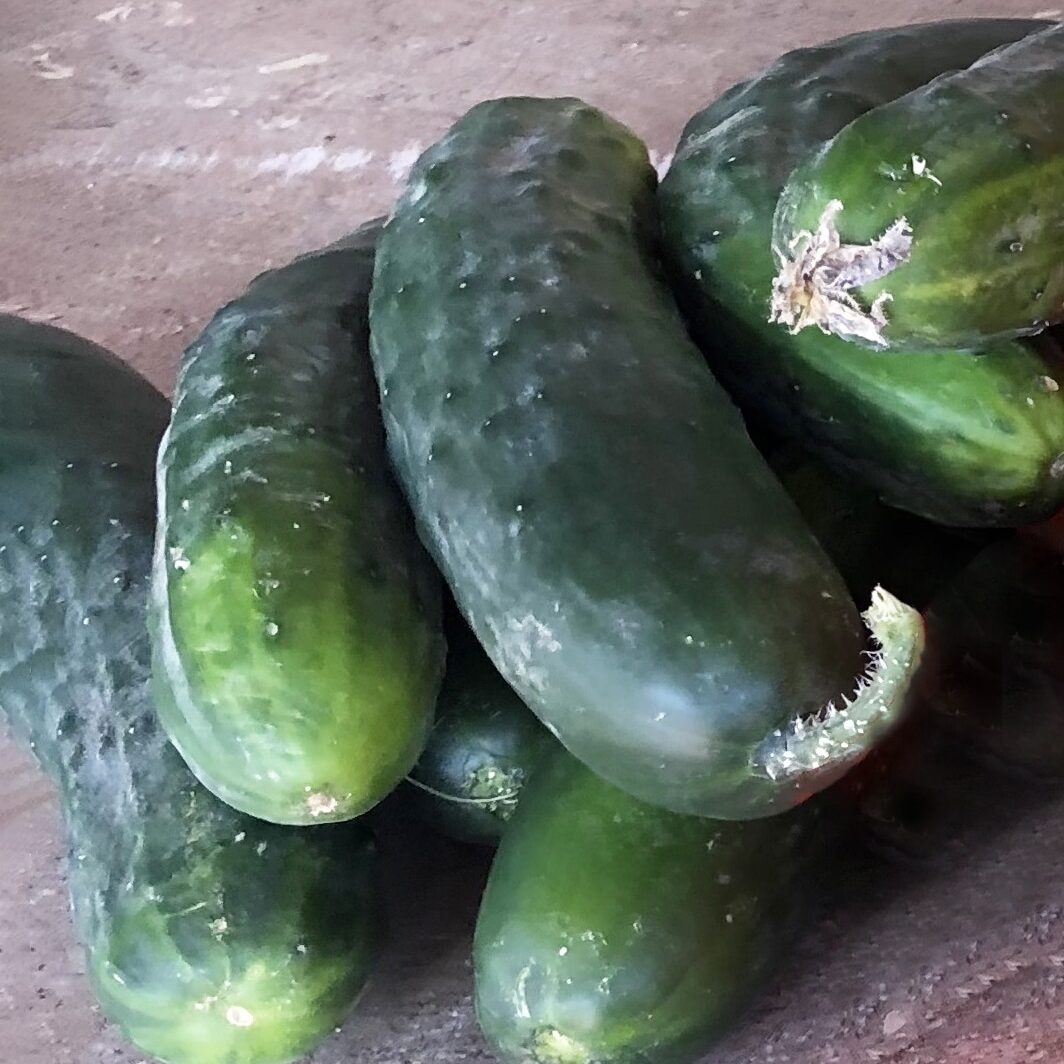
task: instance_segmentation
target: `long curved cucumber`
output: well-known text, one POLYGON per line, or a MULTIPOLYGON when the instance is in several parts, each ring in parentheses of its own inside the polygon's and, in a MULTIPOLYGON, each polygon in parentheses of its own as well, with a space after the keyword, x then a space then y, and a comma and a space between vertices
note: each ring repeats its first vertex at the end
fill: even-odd
POLYGON ((926 85, 855 119, 791 176, 781 193, 775 216, 773 250, 781 266, 772 295, 773 317, 795 331, 811 326, 870 347, 900 351, 952 348, 979 350, 993 342, 1036 332, 1064 316, 1064 262, 1060 253, 1064 213, 1064 24, 1053 24, 983 56, 965 70, 942 74, 926 85))
POLYGON ((531 781, 497 851, 479 913, 474 944, 475 997, 478 1020, 489 1042, 506 1064, 687 1064, 700 1060, 773 969, 809 906, 811 865, 826 856, 827 810, 812 803, 778 817, 746 822, 723 822, 675 814, 640 802, 600 779, 561 749, 545 761, 531 781))
POLYGON ((160 717, 199 780, 230 805, 277 823, 306 824, 353 818, 374 805, 397 785, 422 750, 442 672, 438 577, 420 546, 389 470, 367 346, 366 308, 378 223, 370 223, 347 240, 256 278, 244 295, 220 311, 185 354, 176 390, 173 417, 158 457, 159 517, 153 587, 153 639, 160 717))
POLYGON ((855 118, 916 88, 947 69, 965 67, 1003 43, 1017 40, 1045 23, 987 19, 954 21, 867 32, 787 54, 755 78, 736 86, 689 121, 659 193, 667 259, 677 295, 711 368, 748 415, 816 450, 826 461, 863 479, 890 503, 952 526, 1018 525, 1056 511, 1064 500, 1064 359, 1053 338, 1001 344, 977 358, 958 351, 911 355, 869 350, 809 328, 794 336, 769 321, 769 295, 776 266, 771 251, 773 211, 790 172, 855 118))
POLYGON ((644 146, 629 131, 581 101, 509 98, 477 105, 417 162, 380 240, 371 299, 371 337, 391 455, 422 532, 471 627, 503 676, 571 752, 607 779, 643 800, 682 812, 741 818, 768 814, 798 802, 844 772, 896 718, 921 649, 920 617, 884 593, 867 616, 886 650, 871 678, 863 680, 858 615, 839 576, 750 440, 737 411, 689 339, 658 267, 655 177, 644 146), (859 686, 857 701, 828 706, 859 686))
POLYGON ((31 749, 58 788, 69 839, 69 887, 77 936, 87 951, 86 971, 104 1011, 142 1051, 170 1064, 281 1064, 306 1054, 344 1019, 364 984, 377 939, 378 896, 373 842, 364 828, 352 824, 301 831, 267 824, 225 806, 196 781, 159 726, 151 699, 146 609, 154 525, 154 458, 170 410, 164 398, 118 359, 85 340, 54 328, 0 315, 0 704, 15 738, 31 749))

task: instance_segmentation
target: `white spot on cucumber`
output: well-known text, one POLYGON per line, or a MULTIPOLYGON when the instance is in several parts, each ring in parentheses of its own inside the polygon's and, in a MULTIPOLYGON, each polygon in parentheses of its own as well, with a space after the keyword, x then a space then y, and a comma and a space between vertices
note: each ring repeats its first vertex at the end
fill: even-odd
POLYGON ((191 563, 185 554, 184 549, 179 546, 169 548, 170 557, 174 569, 178 571, 186 571, 191 567, 191 563))
POLYGON ((252 1026, 254 1022, 254 1017, 252 1013, 244 1007, 238 1006, 232 1006, 226 1010, 226 1020, 233 1026, 244 1028, 252 1026))
POLYGON ((321 791, 310 793, 305 800, 306 807, 311 816, 316 817, 333 813, 339 806, 338 800, 333 796, 321 791))

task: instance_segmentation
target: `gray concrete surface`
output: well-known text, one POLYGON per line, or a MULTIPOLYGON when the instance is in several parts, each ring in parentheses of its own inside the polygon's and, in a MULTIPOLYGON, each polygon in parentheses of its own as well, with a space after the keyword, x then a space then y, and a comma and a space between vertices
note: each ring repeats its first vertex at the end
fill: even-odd
MULTIPOLYGON (((1060 15, 1037 2, 820 0, 523 2, 385 0, 0 0, 0 309, 56 322, 110 346, 168 390, 179 352, 215 308, 262 268, 335 237, 388 205, 410 161, 460 113, 481 98, 510 93, 577 94, 609 110, 643 136, 664 166, 685 118, 723 88, 789 49, 862 28, 959 15, 1060 15)), ((1064 800, 1023 801, 1021 815, 993 833, 974 826, 935 872, 903 870, 858 876, 845 907, 812 929, 790 965, 712 1060, 773 1064, 1064 1061, 1064 876, 1064 800)), ((9 1064, 133 1064, 144 1059, 106 1027, 88 996, 65 914, 60 835, 52 793, 24 756, 0 739, 0 1063, 9 1064)), ((344 1031, 312 1057, 316 1064, 490 1061, 471 1016, 468 941, 484 865, 457 848, 421 840, 392 861, 394 939, 372 988, 344 1031)), ((986 811, 1000 818, 1018 799, 985 795, 986 811)))

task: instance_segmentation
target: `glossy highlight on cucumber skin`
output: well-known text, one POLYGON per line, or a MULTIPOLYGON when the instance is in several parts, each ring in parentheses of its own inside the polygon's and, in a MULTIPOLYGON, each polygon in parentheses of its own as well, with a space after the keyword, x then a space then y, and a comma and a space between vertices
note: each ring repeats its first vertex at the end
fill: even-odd
POLYGON ((333 245, 256 278, 242 296, 219 311, 184 357, 171 424, 160 450, 158 468, 160 506, 153 585, 152 627, 158 704, 164 724, 195 773, 215 794, 245 812, 276 823, 313 824, 348 819, 368 810, 395 787, 417 759, 428 732, 443 665, 438 576, 421 547, 388 468, 368 348, 366 305, 379 223, 373 222, 333 245))
POLYGON ((0 315, 0 660, 0 703, 14 739, 30 749, 57 787, 69 842, 68 880, 76 935, 86 950, 86 971, 104 1013, 143 1052, 170 1064, 285 1064, 306 1054, 343 1022, 364 985, 378 942, 379 902, 373 841, 361 824, 299 832, 263 823, 223 805, 195 780, 160 728, 150 694, 146 606, 154 523, 154 458, 170 409, 165 399, 120 360, 87 341, 55 328, 0 315))

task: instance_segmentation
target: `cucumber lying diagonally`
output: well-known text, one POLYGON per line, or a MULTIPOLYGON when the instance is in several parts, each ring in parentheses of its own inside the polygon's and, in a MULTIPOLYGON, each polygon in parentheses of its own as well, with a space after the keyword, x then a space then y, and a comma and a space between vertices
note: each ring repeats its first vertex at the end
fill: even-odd
POLYGON ((1001 343, 977 358, 959 350, 911 354, 869 350, 808 327, 795 336, 769 321, 772 280, 777 268, 771 249, 773 214, 781 191, 792 171, 855 118, 918 88, 946 70, 965 68, 984 54, 1046 25, 1028 20, 971 19, 872 31, 786 54, 757 76, 736 86, 689 120, 659 194, 666 256, 674 286, 690 326, 711 367, 749 418, 804 443, 829 463, 864 481, 892 504, 952 526, 1015 526, 1053 513, 1064 504, 1064 368, 1059 342, 1044 336, 1031 343, 1001 343))
POLYGON ((950 72, 855 119, 791 176, 781 193, 775 216, 773 250, 780 264, 772 299, 773 317, 795 331, 810 326, 871 347, 899 351, 944 348, 982 349, 993 342, 1031 333, 1064 316, 1064 262, 1060 250, 1064 210, 1064 25, 1056 23, 985 55, 965 70, 950 72))
POLYGON ((800 801, 844 772, 898 715, 923 642, 919 615, 882 593, 867 616, 885 651, 870 679, 864 682, 859 619, 844 584, 746 434, 743 422, 688 337, 656 264, 655 176, 644 147, 630 132, 581 101, 516 98, 478 104, 418 161, 379 242, 371 302, 371 338, 391 456, 421 529, 464 615, 504 678, 572 753, 601 775, 640 799, 681 812, 726 818, 763 816, 800 801))
POLYGON ((378 223, 369 223, 350 238, 257 278, 242 296, 219 312, 184 356, 171 423, 158 457, 160 504, 153 586, 153 644, 160 715, 167 730, 201 782, 234 807, 271 822, 305 824, 347 819, 368 810, 394 788, 415 761, 425 740, 442 671, 443 641, 439 631, 439 578, 413 533, 408 513, 389 472, 367 344, 366 307, 378 223))
POLYGON ((86 951, 88 975, 104 1012, 141 1050, 171 1064, 283 1064, 311 1050, 343 1020, 363 986, 376 942, 378 905, 373 840, 359 824, 298 831, 264 823, 228 808, 197 783, 161 730, 151 701, 146 606, 154 523, 153 458, 170 410, 164 398, 123 363, 96 346, 55 328, 0 315, 0 703, 15 739, 30 748, 58 788, 70 843, 69 882, 76 932, 86 951))

